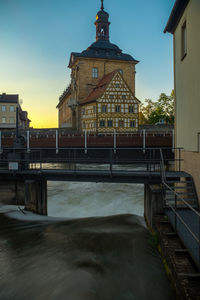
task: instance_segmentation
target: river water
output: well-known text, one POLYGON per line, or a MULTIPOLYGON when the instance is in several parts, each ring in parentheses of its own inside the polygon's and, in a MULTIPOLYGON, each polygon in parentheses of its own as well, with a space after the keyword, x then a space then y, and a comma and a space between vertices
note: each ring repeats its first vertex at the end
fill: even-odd
POLYGON ((143 192, 143 185, 133 184, 78 183, 74 182, 48 182, 48 215, 57 218, 43 217, 37 218, 32 214, 25 212, 25 214, 16 207, 5 208, 1 206, 0 221, 0 300, 64 300, 155 300, 175 299, 175 295, 165 271, 160 257, 156 249, 156 243, 146 228, 142 217, 144 197, 143 192))

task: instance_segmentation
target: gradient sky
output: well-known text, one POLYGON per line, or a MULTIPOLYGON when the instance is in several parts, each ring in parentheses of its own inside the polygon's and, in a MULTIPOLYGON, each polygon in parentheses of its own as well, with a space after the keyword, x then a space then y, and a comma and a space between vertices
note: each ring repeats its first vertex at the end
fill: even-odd
MULTIPOLYGON (((19 94, 19 98, 23 100, 22 108, 28 111, 29 117, 32 121, 31 125, 35 127, 57 127, 57 119, 58 113, 56 107, 59 97, 70 81, 70 69, 67 68, 71 52, 80 52, 86 49, 95 39, 95 28, 94 23, 96 14, 100 7, 100 0, 0 0, 0 93, 19 94)), ((147 97, 156 100, 162 91, 169 95, 173 87, 173 65, 172 36, 163 32, 175 0, 104 0, 105 9, 110 15, 110 40, 121 48, 124 53, 130 54, 136 59, 140 61, 136 69, 136 96, 143 102, 147 97)))

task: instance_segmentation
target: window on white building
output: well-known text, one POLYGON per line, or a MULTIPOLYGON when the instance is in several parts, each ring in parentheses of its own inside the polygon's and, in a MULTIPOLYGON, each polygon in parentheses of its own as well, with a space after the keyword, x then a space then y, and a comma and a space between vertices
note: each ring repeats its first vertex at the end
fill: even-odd
POLYGON ((181 44, 182 42, 181 49, 182 53, 181 54, 181 59, 183 60, 187 53, 187 30, 186 21, 185 21, 181 29, 181 40, 182 38, 181 44))
POLYGON ((6 117, 2 117, 2 123, 6 123, 6 117))
POLYGON ((4 105, 2 105, 1 110, 2 112, 6 112, 6 106, 4 105))
POLYGON ((14 112, 14 106, 12 105, 10 105, 10 112, 14 112))
POLYGON ((14 117, 10 117, 10 119, 9 120, 12 125, 14 122, 14 117))

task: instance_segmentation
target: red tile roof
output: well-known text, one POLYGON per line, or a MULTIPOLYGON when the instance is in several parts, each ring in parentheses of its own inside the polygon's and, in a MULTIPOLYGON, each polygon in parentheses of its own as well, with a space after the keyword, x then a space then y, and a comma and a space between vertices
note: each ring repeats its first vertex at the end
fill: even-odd
POLYGON ((96 101, 99 98, 103 95, 106 89, 113 78, 114 76, 119 70, 116 70, 106 75, 102 78, 98 84, 88 96, 82 103, 80 103, 81 105, 84 104, 96 101))

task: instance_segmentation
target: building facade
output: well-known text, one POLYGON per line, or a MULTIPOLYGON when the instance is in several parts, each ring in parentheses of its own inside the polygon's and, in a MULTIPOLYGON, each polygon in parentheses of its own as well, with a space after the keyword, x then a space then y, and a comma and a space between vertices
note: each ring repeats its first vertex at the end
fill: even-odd
POLYGON ((89 132, 103 133, 104 132, 108 133, 114 131, 123 133, 126 132, 132 132, 138 130, 138 119, 139 101, 133 94, 133 93, 127 85, 123 77, 120 72, 120 70, 116 70, 104 76, 95 89, 92 91, 81 105, 82 106, 81 115, 82 124, 81 125, 83 129, 89 132))
POLYGON ((15 129, 16 127, 16 109, 18 106, 19 110, 19 128, 24 129, 28 129, 29 127, 30 121, 28 118, 28 113, 25 111, 23 111, 19 103, 19 96, 17 95, 11 95, 4 93, 0 95, 0 130, 5 129, 15 129))
MULTIPOLYGON (((57 107, 59 112, 59 128, 68 127, 76 128, 79 132, 87 129, 82 127, 84 123, 82 119, 82 105, 86 103, 88 97, 99 85, 102 79, 107 75, 117 70, 119 71, 126 86, 127 86, 133 97, 135 96, 135 67, 138 61, 128 54, 124 54, 120 48, 116 45, 111 43, 109 37, 109 28, 110 24, 109 19, 109 14, 104 9, 102 2, 101 10, 97 13, 95 22, 96 30, 96 41, 81 53, 71 53, 69 64, 68 66, 71 70, 71 80, 70 85, 60 97, 57 107)), ((93 115, 94 119, 95 115, 93 115)))
POLYGON ((183 147, 182 158, 183 158, 182 169, 192 175, 195 180, 199 198, 200 200, 200 115, 200 70, 199 66, 200 58, 200 37, 199 33, 200 23, 200 0, 177 0, 175 4, 164 32, 168 32, 173 34, 174 46, 174 76, 175 98, 175 141, 176 147, 183 147))

